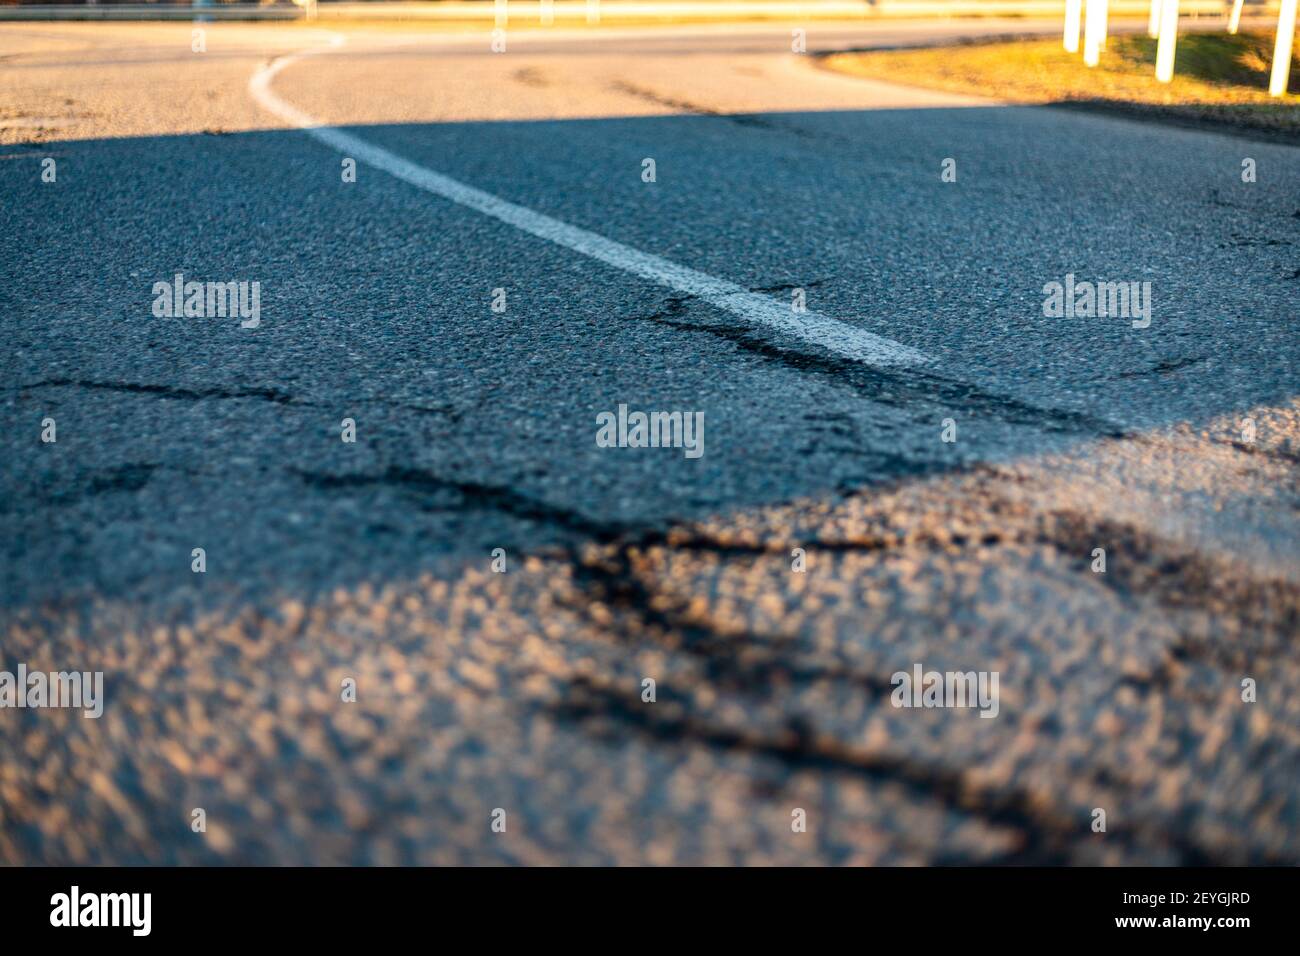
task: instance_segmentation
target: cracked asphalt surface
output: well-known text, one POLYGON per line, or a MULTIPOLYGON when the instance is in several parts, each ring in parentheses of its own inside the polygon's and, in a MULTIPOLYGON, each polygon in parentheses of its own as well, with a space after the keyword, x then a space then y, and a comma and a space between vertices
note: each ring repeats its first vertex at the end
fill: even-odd
MULTIPOLYGON (((1300 862, 1300 451, 1296 319, 1300 152, 1291 147, 1063 110, 1016 107, 842 77, 790 52, 786 25, 511 32, 506 54, 490 54, 486 34, 352 28, 342 49, 292 64, 274 79, 277 96, 396 154, 521 205, 783 301, 803 288, 810 308, 932 356, 924 368, 875 368, 818 351, 359 166, 356 183, 342 182, 339 154, 258 110, 247 81, 268 59, 321 44, 325 31, 281 25, 208 25, 206 53, 190 52, 190 25, 0 24, 0 411, 4 440, 0 506, 0 669, 104 670, 107 702, 99 721, 59 710, 0 710, 0 863, 1228 864, 1300 862), (925 668, 1000 672, 1000 715, 891 707, 891 673, 925 668), (153 287, 174 276, 262 282, 261 323, 153 317, 153 287), (628 407, 705 412, 704 453, 596 447, 596 414, 628 407), (1043 318, 1043 285, 1065 278, 1152 282, 1153 322, 1043 318), (339 441, 342 418, 356 419, 357 443, 339 441), (1258 182, 1241 182, 1242 158, 1257 160, 1258 182), (43 418, 57 421, 57 443, 40 442, 43 418), (944 158, 957 159, 957 183, 940 181, 944 158), (807 811, 807 833, 791 832, 792 809, 807 811), (189 830, 194 807, 206 809, 207 832, 189 830)), ((1055 24, 974 22, 809 27, 812 51, 1044 29, 1055 24)))

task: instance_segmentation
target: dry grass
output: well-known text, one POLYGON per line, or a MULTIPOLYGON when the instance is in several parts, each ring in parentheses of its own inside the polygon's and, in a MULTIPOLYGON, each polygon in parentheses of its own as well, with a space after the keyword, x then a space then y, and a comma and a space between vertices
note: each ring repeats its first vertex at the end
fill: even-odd
MULTIPOLYGON (((1271 34, 1195 34, 1179 37, 1174 81, 1165 85, 1154 79, 1155 41, 1143 36, 1112 36, 1098 68, 1087 69, 1080 56, 1065 53, 1058 38, 964 44, 924 49, 832 54, 823 61, 827 67, 846 73, 903 84, 987 96, 1020 103, 1075 103, 1133 113, 1149 118, 1210 125, 1234 131, 1263 134, 1300 142, 1300 96, 1293 92, 1281 98, 1271 98, 1267 91, 1273 40, 1271 34)), ((1292 87, 1300 87, 1300 65, 1292 59, 1292 87)))

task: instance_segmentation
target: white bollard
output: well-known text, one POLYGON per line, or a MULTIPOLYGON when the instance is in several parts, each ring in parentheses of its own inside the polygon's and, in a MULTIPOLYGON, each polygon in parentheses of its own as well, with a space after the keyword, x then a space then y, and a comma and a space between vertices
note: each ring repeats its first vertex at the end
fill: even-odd
POLYGON ((1103 52, 1107 48, 1108 25, 1108 10, 1109 0, 1100 0, 1100 16, 1101 20, 1100 33, 1100 48, 1103 52))
POLYGON ((1156 77, 1159 82, 1168 83, 1173 79, 1176 43, 1179 18, 1179 0, 1162 0, 1161 22, 1156 61, 1156 77))
POLYGON ((1103 26, 1101 10, 1103 0, 1087 0, 1084 48, 1084 61, 1087 66, 1092 67, 1098 65, 1101 46, 1101 38, 1103 26))
POLYGON ((1072 53, 1077 53, 1079 49, 1080 34, 1082 15, 1082 0, 1066 0, 1063 43, 1066 51, 1072 53))
POLYGON ((1228 28, 1228 33, 1235 36, 1238 32, 1243 5, 1243 0, 1234 0, 1234 2, 1230 17, 1228 28))
POLYGON ((1269 91, 1271 96, 1278 97, 1285 95, 1288 83, 1293 40, 1296 27, 1297 7, 1297 0, 1282 0, 1279 12, 1279 18, 1269 91))
POLYGON ((1151 0, 1149 13, 1148 28, 1148 35, 1152 38, 1158 38, 1160 30, 1161 6, 1161 0, 1151 0))

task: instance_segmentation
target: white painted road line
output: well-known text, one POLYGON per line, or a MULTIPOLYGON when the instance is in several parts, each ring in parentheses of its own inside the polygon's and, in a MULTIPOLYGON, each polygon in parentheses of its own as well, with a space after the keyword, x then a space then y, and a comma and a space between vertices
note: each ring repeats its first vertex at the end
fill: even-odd
POLYGON ((735 314, 753 326, 762 326, 858 362, 879 366, 915 365, 930 362, 928 357, 910 347, 816 312, 794 313, 789 303, 754 293, 732 283, 639 250, 502 199, 417 164, 340 129, 323 125, 274 94, 271 82, 283 68, 306 56, 339 48, 345 39, 336 34, 328 46, 278 58, 258 69, 249 80, 249 92, 262 108, 344 154, 426 191, 482 213, 538 237, 735 314))

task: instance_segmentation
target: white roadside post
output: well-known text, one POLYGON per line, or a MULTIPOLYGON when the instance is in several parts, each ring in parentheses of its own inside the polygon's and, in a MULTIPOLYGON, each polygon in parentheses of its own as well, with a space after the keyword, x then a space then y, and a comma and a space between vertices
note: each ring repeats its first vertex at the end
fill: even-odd
POLYGON ((1177 33, 1179 18, 1179 0, 1162 0, 1161 22, 1156 59, 1156 78, 1159 82, 1168 83, 1173 79, 1177 33))
POLYGON ((1286 93, 1288 83, 1293 40, 1296 27, 1297 9, 1297 0, 1282 0, 1279 12, 1279 18, 1269 91, 1271 96, 1280 97, 1286 93))
POLYGON ((1082 15, 1082 0, 1066 0, 1063 43, 1066 51, 1072 53, 1077 53, 1079 49, 1080 34, 1082 15))
POLYGON ((1161 8, 1161 0, 1151 0, 1149 13, 1148 28, 1148 35, 1152 38, 1158 38, 1160 30, 1161 8))
POLYGON ((1084 61, 1087 66, 1092 67, 1098 65, 1101 46, 1103 25, 1101 9, 1105 0, 1087 0, 1084 48, 1084 61))
POLYGON ((1100 49, 1104 51, 1107 45, 1108 27, 1108 12, 1109 0, 1100 0, 1100 16, 1101 20, 1100 29, 1100 49))
POLYGON ((1234 2, 1230 17, 1228 28, 1228 33, 1234 35, 1238 33, 1240 20, 1243 6, 1243 0, 1234 0, 1234 2))

